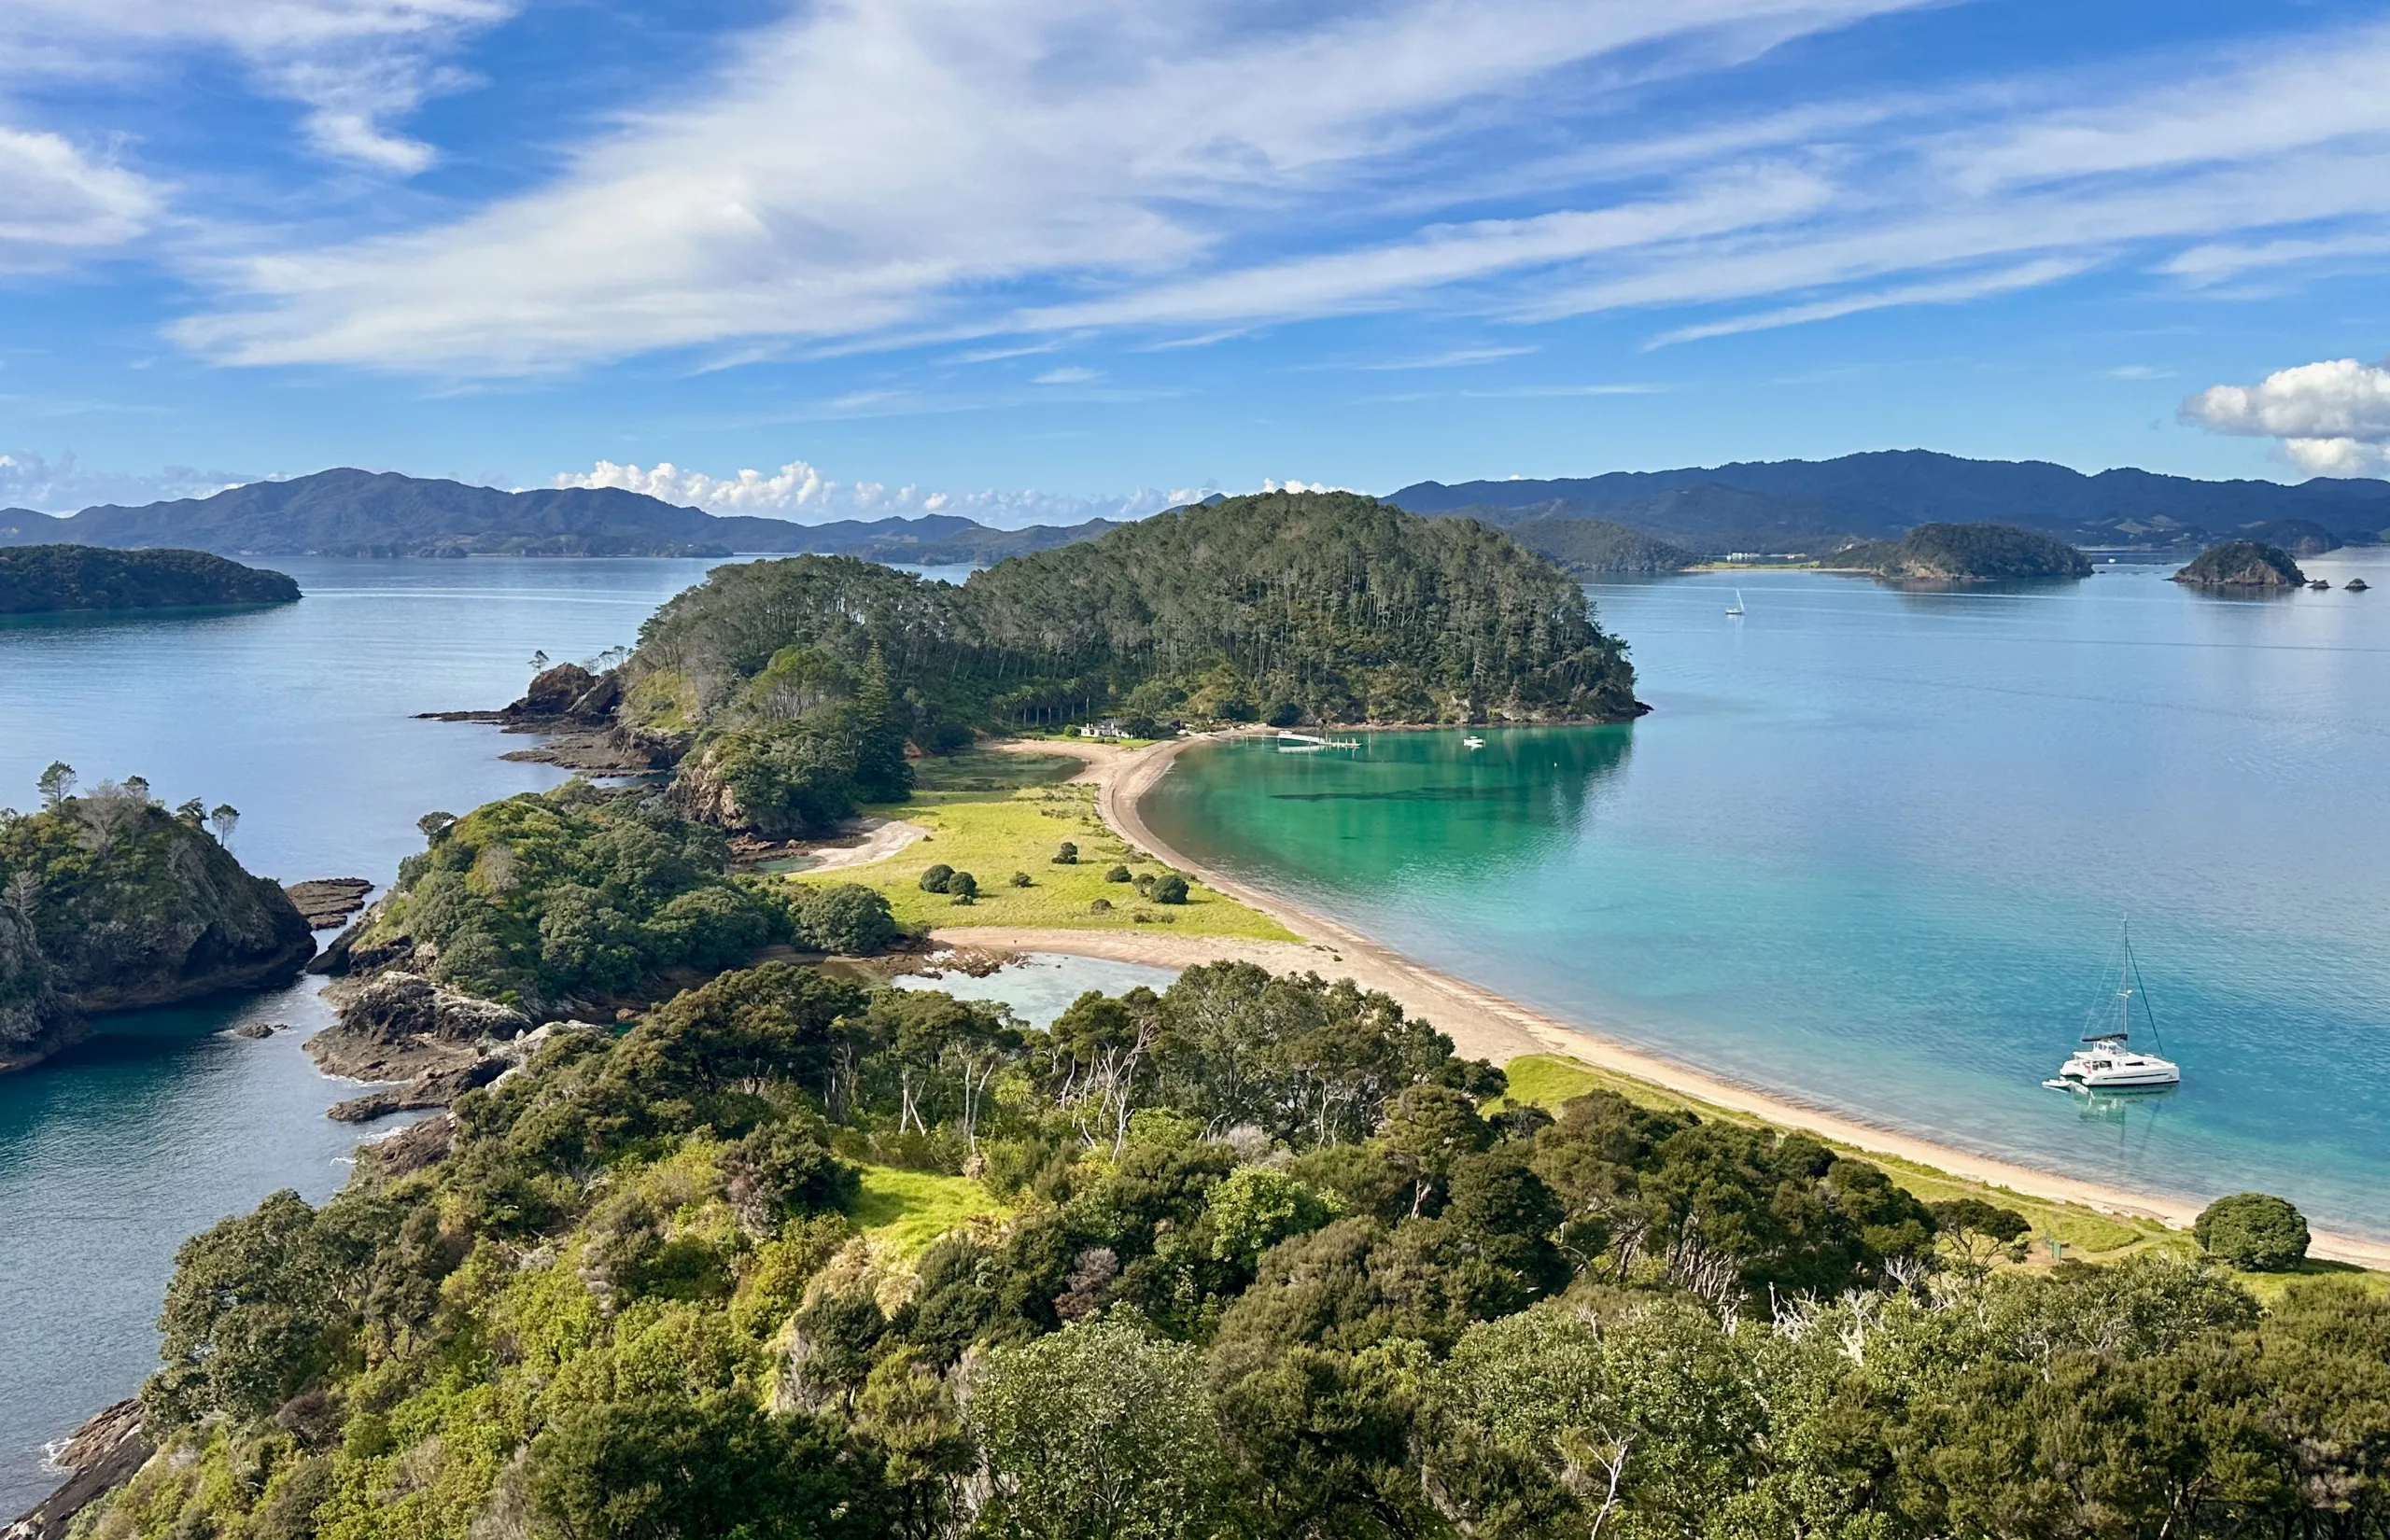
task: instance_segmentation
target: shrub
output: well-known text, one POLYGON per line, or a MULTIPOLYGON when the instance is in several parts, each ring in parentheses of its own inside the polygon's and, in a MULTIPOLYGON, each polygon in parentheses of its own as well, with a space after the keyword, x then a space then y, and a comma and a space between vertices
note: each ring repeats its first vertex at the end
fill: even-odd
POLYGON ((1301 708, 1293 702, 1282 701, 1271 707, 1266 713, 1264 720, 1269 726, 1282 729, 1290 728, 1301 721, 1301 708))
POLYGON ((1153 874, 1137 874, 1131 879, 1137 892, 1142 896, 1149 896, 1156 879, 1153 874))
POLYGON ((979 888, 974 875, 966 872, 956 872, 949 878, 943 890, 949 894, 955 903, 967 905, 973 903, 979 888))
POLYGON ((1017 871, 1010 875, 1009 882, 1010 886, 1017 888, 1027 888, 1033 885, 1031 876, 1024 871, 1017 871))
POLYGON ((1151 739, 1163 735, 1163 729, 1158 721, 1150 716, 1140 713, 1129 713, 1119 718, 1118 724, 1122 735, 1130 738, 1151 739))
POLYGON ((935 863, 923 871, 919 880, 919 887, 925 892, 949 892, 949 883, 954 874, 952 866, 943 863, 935 863))
POLYGON ((798 912, 798 927, 804 939, 820 951, 852 956, 873 955, 884 951, 896 939, 898 929, 886 897, 861 884, 839 884, 807 898, 798 912))
POLYGON ((2193 1228, 2197 1240, 2208 1254, 2233 1267, 2255 1271, 2285 1271, 2294 1269, 2306 1256, 2311 1239, 2307 1222, 2288 1200, 2263 1193, 2242 1193, 2216 1199, 2200 1214, 2193 1228))
POLYGON ((1188 901, 1188 885, 1184 877, 1174 873, 1164 875, 1153 882, 1148 894, 1155 903, 1167 904, 1183 904, 1188 901))
POLYGON ((1111 883, 1127 883, 1132 881, 1132 873, 1125 864, 1114 864, 1104 875, 1104 881, 1111 883))
POLYGON ((1090 912, 1094 913, 1110 913, 1115 907, 1109 899, 1100 897, 1090 902, 1090 912))
POLYGON ((1079 859, 1078 849, 1074 842, 1065 841, 1060 844, 1051 862, 1057 864, 1076 864, 1079 859))

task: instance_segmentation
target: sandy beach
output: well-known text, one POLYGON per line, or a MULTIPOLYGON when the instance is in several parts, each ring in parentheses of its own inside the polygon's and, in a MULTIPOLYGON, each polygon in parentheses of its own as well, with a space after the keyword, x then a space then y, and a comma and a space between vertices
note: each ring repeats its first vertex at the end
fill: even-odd
MULTIPOLYGON (((1405 959, 1351 930, 1210 869, 1160 841, 1138 816, 1137 802, 1168 771, 1177 754, 1217 735, 1166 741, 1137 751, 1100 743, 1045 741, 1015 745, 1020 751, 1066 753, 1088 763, 1075 780, 1097 785, 1099 815, 1121 837, 1205 885, 1268 915, 1301 939, 1300 944, 1153 934, 963 926, 935 933, 943 942, 1112 959, 1170 968, 1234 958, 1277 971, 1313 971, 1384 992, 1450 1036, 1461 1053, 1500 1062, 1533 1052, 1558 1054, 1775 1124, 1804 1129, 1853 1147, 2032 1196, 2189 1227, 2206 1199, 2191 1196, 2142 1193, 2013 1163, 1871 1124, 1759 1087, 1725 1080, 1602 1035, 1599 1025, 1563 1023, 1470 983, 1405 959)), ((2311 1253, 2321 1258, 2390 1269, 2390 1243, 2316 1230, 2311 1253)))

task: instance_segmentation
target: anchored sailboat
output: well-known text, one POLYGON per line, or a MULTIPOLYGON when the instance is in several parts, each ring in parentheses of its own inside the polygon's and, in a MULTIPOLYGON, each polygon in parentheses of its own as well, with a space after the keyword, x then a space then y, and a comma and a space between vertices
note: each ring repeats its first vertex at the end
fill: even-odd
POLYGON ((1736 589, 1735 603, 1726 609, 1725 612, 1728 616, 1738 617, 1744 615, 1745 611, 1743 596, 1739 589, 1736 589))
POLYGON ((2177 1085, 2181 1078, 2179 1065, 2156 1054, 2133 1049, 2130 1040, 2136 999, 2151 1042, 2162 1048, 2152 1010, 2131 950, 2128 927, 2123 936, 2118 982, 2112 998, 2094 1006, 2087 1017, 2080 1044, 2060 1068, 2058 1075, 2043 1084, 2052 1088, 2074 1091, 2123 1091, 2160 1089, 2177 1085))

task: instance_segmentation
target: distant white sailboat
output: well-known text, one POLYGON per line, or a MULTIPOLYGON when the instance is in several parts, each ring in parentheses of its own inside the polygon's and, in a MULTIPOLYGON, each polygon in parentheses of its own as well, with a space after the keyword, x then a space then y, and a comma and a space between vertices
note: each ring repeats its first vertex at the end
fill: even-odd
POLYGON ((1737 588, 1734 604, 1726 609, 1725 614, 1732 617, 1739 617, 1745 614, 1744 601, 1740 590, 1737 588))
POLYGON ((2074 1091, 2128 1091, 2163 1089, 2180 1084, 2180 1067, 2172 1060, 2130 1047, 2130 1033, 2134 1001, 2137 996, 2153 1042, 2156 1038, 2156 1025, 2130 944, 2129 929, 2123 938, 2123 957, 2113 1004, 2092 1008, 2078 1046, 2061 1067, 2057 1076, 2043 1083, 2051 1088, 2074 1091))
POLYGON ((1486 740, 1472 735, 1464 737, 1463 742, 1465 748, 1474 750, 1483 748, 1486 740))

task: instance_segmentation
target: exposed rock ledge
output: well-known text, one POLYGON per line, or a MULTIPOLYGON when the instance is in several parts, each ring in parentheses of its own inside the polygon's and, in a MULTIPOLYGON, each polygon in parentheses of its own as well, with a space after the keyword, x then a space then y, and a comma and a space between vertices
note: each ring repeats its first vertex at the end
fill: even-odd
POLYGON ((392 1082, 330 1108, 327 1115, 340 1121, 363 1122, 400 1112, 444 1108, 471 1089, 491 1084, 527 1060, 560 1034, 605 1029, 587 1023, 558 1022, 533 1029, 529 1017, 506 1006, 450 990, 418 974, 386 972, 353 985, 333 986, 336 1024, 307 1042, 307 1050, 325 1071, 362 1080, 392 1082))
POLYGON ((368 878, 332 878, 309 880, 285 885, 285 893, 307 921, 312 931, 334 929, 363 907, 366 897, 375 885, 368 878))
POLYGON ((54 1463, 71 1472, 65 1483, 0 1533, 0 1540, 63 1540, 77 1514, 130 1478, 155 1451, 143 1431, 142 1410, 137 1400, 127 1399, 106 1408, 78 1428, 61 1449, 54 1463))

